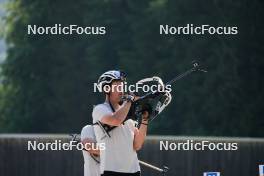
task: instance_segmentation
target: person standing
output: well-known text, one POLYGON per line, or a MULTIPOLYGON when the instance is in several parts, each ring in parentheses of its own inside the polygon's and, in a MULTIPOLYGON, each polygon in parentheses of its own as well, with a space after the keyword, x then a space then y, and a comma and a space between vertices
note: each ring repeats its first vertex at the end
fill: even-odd
POLYGON ((98 85, 104 90, 105 98, 105 102, 94 107, 92 114, 93 119, 93 123, 99 123, 98 122, 104 126, 115 127, 114 129, 109 132, 110 137, 105 137, 104 129, 103 131, 99 125, 94 125, 94 129, 97 142, 104 143, 105 145, 105 150, 100 150, 100 157, 101 161, 100 168, 100 172, 101 176, 140 176, 140 170, 139 161, 137 156, 137 152, 142 146, 146 137, 148 121, 149 112, 143 112, 142 118, 142 122, 140 128, 136 128, 136 122, 130 119, 129 120, 125 120, 131 106, 131 103, 137 99, 134 96, 130 95, 125 98, 121 104, 121 102, 124 92, 119 89, 124 84, 126 77, 125 73, 121 71, 117 70, 109 71, 101 75, 98 81, 98 85), (107 85, 109 89, 104 89, 107 85))

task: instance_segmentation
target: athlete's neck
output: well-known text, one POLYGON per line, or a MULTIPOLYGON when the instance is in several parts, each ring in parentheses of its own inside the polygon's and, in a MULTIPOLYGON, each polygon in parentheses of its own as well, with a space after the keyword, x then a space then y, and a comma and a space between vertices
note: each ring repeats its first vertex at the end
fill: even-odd
POLYGON ((110 104, 111 102, 111 105, 116 111, 120 106, 119 102, 111 101, 110 100, 109 96, 106 96, 106 98, 105 102, 109 103, 110 104))

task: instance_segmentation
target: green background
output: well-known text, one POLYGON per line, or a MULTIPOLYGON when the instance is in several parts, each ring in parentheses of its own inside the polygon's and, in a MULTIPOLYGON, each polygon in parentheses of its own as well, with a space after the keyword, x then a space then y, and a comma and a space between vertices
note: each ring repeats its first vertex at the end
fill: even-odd
POLYGON ((245 136, 264 137, 263 103, 264 95, 263 77, 264 69, 264 37, 263 33, 264 25, 262 20, 264 5, 261 0, 224 1, 218 0, 210 1, 180 0, 176 1, 162 0, 101 0, 81 0, 77 1, 61 0, 11 0, 6 6, 6 14, 2 20, 2 35, 7 44, 7 57, 1 65, 0 102, 0 133, 66 133, 79 132, 83 126, 91 122, 92 106, 103 101, 104 97, 98 93, 93 93, 93 84, 104 71, 115 69, 124 69, 128 74, 128 82, 133 83, 140 79, 156 75, 162 78, 166 81, 189 68, 192 60, 197 59, 210 71, 206 74, 195 74, 175 84, 172 92, 173 98, 172 102, 167 108, 150 126, 149 133, 154 134, 179 135, 230 136, 245 136), (177 26, 185 26, 189 24, 198 25, 208 24, 214 26, 238 26, 238 35, 159 35, 159 24, 166 24, 177 26), (54 26, 55 23, 65 25, 76 24, 82 26, 105 26, 107 30, 106 35, 27 35, 27 25, 54 26))

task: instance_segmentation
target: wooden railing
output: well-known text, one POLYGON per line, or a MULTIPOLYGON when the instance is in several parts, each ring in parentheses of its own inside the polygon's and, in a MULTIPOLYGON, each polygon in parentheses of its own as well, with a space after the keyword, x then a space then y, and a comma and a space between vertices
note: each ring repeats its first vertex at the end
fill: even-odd
MULTIPOLYGON (((167 172, 167 176, 203 176, 203 172, 208 171, 218 171, 225 176, 256 176, 259 174, 258 167, 259 164, 264 164, 264 138, 235 138, 213 137, 157 136, 150 136, 147 139, 142 149, 138 154, 140 160, 144 161, 162 168, 163 164, 167 166, 171 169, 167 172), (231 151, 223 151, 215 150, 211 151, 207 149, 203 151, 197 150, 184 150, 182 147, 175 150, 175 146, 181 143, 187 145, 188 139, 189 142, 194 144, 198 142, 207 141, 215 144, 220 143, 237 143, 237 150, 231 151), (160 141, 163 141, 163 144, 167 143, 171 145, 170 151, 160 150, 160 141)), ((71 138, 67 135, 31 134, 27 135, 11 134, 6 135, 2 134, 0 137, 0 176, 83 176, 83 162, 82 153, 76 150, 66 151, 60 151, 46 150, 38 151, 28 150, 28 141, 36 141, 36 143, 41 143, 53 142, 56 140, 61 140, 61 143, 65 142, 69 142, 71 138)), ((157 171, 142 166, 142 176, 160 175, 157 171)))

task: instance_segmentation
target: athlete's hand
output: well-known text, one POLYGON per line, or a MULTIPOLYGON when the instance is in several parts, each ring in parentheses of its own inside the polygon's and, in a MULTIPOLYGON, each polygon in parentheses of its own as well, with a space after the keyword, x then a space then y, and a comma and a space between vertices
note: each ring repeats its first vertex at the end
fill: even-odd
POLYGON ((133 102, 137 101, 140 97, 135 95, 134 93, 130 92, 128 94, 134 97, 133 102))
POLYGON ((136 96, 132 93, 128 93, 130 94, 123 95, 122 98, 123 101, 127 101, 134 102, 140 98, 139 96, 136 96))
POLYGON ((134 101, 137 101, 140 97, 139 96, 135 96, 134 94, 134 101))

